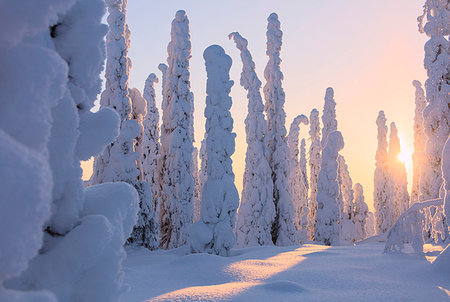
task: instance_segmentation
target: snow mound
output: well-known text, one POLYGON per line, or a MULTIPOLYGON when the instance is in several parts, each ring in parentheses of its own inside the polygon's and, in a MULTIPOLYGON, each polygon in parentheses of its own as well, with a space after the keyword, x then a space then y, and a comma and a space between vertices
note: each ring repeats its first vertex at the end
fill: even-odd
POLYGON ((306 289, 299 284, 295 282, 286 280, 281 280, 279 281, 269 282, 262 285, 261 286, 262 288, 267 289, 272 291, 283 292, 295 292, 300 293, 306 291, 306 289))

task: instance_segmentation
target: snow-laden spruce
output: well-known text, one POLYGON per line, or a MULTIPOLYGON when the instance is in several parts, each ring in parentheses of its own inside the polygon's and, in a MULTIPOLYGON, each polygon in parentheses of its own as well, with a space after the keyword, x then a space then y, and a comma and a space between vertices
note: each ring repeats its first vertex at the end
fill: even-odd
POLYGON ((392 189, 391 193, 393 205, 393 222, 405 211, 409 208, 409 194, 407 188, 407 177, 406 172, 405 163, 400 161, 399 156, 401 154, 401 150, 400 141, 398 135, 398 131, 394 122, 390 123, 390 136, 388 156, 389 158, 389 169, 388 169, 392 184, 392 189))
POLYGON ((308 163, 306 155, 306 141, 304 138, 301 140, 300 147, 300 156, 299 160, 300 170, 301 180, 306 190, 305 191, 306 195, 306 199, 308 199, 309 185, 307 169, 307 165, 308 163))
POLYGON ((280 53, 282 42, 282 34, 277 14, 273 13, 268 18, 267 35, 267 48, 266 53, 269 59, 264 71, 264 76, 266 80, 266 84, 264 87, 265 109, 267 118, 267 140, 268 148, 267 157, 271 171, 273 186, 273 198, 276 214, 274 223, 272 226, 272 241, 277 245, 291 245, 297 243, 296 234, 296 229, 294 224, 295 218, 293 203, 289 190, 288 178, 289 176, 289 148, 287 144, 285 122, 286 115, 284 110, 285 94, 282 85, 283 75, 280 69, 281 60, 280 53))
POLYGON ((360 241, 366 238, 369 232, 370 234, 369 227, 370 227, 367 222, 369 213, 368 207, 365 201, 363 189, 362 185, 360 183, 356 183, 353 188, 354 194, 353 222, 354 222, 356 233, 355 241, 360 241))
POLYGON ((410 203, 412 204, 420 200, 422 200, 421 196, 421 192, 420 183, 423 176, 423 165, 426 165, 425 158, 425 152, 426 136, 424 131, 423 118, 423 112, 426 106, 426 101, 424 91, 420 82, 415 79, 412 83, 415 88, 415 105, 414 128, 414 152, 412 155, 413 167, 412 190, 411 189, 410 203))
POLYGON ((200 218, 201 206, 201 191, 200 186, 201 188, 200 179, 200 174, 198 162, 199 154, 198 148, 194 147, 193 151, 192 172, 194 181, 193 214, 193 222, 197 222, 200 218))
POLYGON ((310 184, 310 193, 308 226, 310 234, 310 239, 314 241, 314 233, 316 221, 317 203, 317 186, 318 176, 320 171, 321 159, 321 149, 320 131, 319 110, 313 109, 310 114, 310 128, 309 132, 311 143, 309 151, 310 184))
POLYGON ((376 121, 378 134, 377 135, 378 144, 375 159, 376 158, 374 176, 374 200, 375 216, 376 230, 377 234, 385 234, 393 224, 393 215, 394 207, 392 197, 392 188, 391 179, 389 175, 389 161, 387 149, 388 146, 387 141, 387 135, 388 129, 386 125, 386 119, 384 111, 380 111, 376 121))
POLYGON ((1 46, 2 70, 9 75, 1 85, 3 95, 15 102, 10 104, 4 103, 1 111, 8 114, 7 118, 2 117, 0 125, 0 148, 2 167, 12 166, 0 172, 0 178, 6 190, 1 190, 1 199, 15 201, 0 211, 2 228, 8 235, 0 234, 7 252, 0 248, 0 301, 117 301, 126 289, 122 283, 121 261, 126 257, 122 247, 135 222, 138 198, 135 190, 127 184, 109 184, 106 191, 100 186, 92 186, 85 191, 82 186, 80 160, 85 160, 99 152, 118 135, 119 118, 113 110, 105 108, 95 113, 90 112, 100 88, 100 75, 104 59, 104 36, 107 29, 101 22, 104 11, 104 1, 81 0, 76 1, 59 1, 50 5, 39 3, 39 9, 21 2, 21 10, 10 9, 18 20, 34 20, 22 23, 20 28, 9 32, 15 37, 1 46), (16 118, 15 124, 7 128, 8 118, 16 118), (7 284, 8 290, 3 287, 5 279, 10 279, 7 284), (22 131, 15 134, 17 124, 22 131), (33 67, 23 69, 17 66, 33 67), (26 42, 21 42, 26 34, 26 42), (15 188, 11 193, 7 188, 15 188))
MULTIPOLYGON (((132 120, 136 122, 139 128, 139 134, 136 139, 135 148, 138 158, 136 163, 139 170, 138 180, 130 183, 137 189, 140 196, 140 201, 139 205, 140 209, 138 216, 138 220, 128 241, 129 244, 139 246, 143 246, 151 250, 157 249, 158 245, 158 228, 156 212, 154 208, 155 201, 152 200, 157 198, 153 193, 150 182, 149 182, 144 178, 143 169, 144 148, 147 149, 150 145, 144 145, 144 118, 147 114, 147 102, 141 95, 140 91, 135 88, 129 90, 131 101, 132 99, 132 120)), ((149 143, 145 140, 145 144, 149 143)))
POLYGON ((236 228, 236 245, 240 247, 260 245, 273 245, 271 231, 275 216, 275 209, 273 201, 273 186, 270 167, 267 160, 267 140, 266 136, 267 130, 267 126, 264 114, 264 107, 260 91, 261 87, 261 81, 259 80, 255 70, 255 64, 248 49, 248 41, 235 31, 229 35, 234 41, 239 50, 243 66, 241 74, 240 83, 247 92, 248 106, 248 114, 245 120, 246 137, 247 147, 243 180, 243 186, 236 228))
POLYGON ((324 148, 326 144, 328 135, 332 132, 337 131, 336 107, 336 103, 334 99, 334 92, 333 88, 329 87, 326 90, 324 106, 323 108, 322 121, 323 126, 322 130, 322 134, 321 147, 324 148))
POLYGON ((308 125, 309 123, 308 118, 304 115, 300 115, 295 118, 291 124, 287 140, 290 152, 289 167, 289 175, 288 179, 289 187, 289 191, 293 202, 295 214, 294 221, 297 232, 297 241, 303 242, 308 239, 307 228, 308 207, 307 200, 307 190, 303 180, 303 176, 301 172, 299 158, 299 140, 300 124, 308 125))
MULTIPOLYGON (((181 10, 176 13, 171 28, 171 40, 167 48, 168 54, 167 62, 168 66, 166 73, 164 91, 162 124, 161 129, 161 147, 158 165, 161 201, 159 222, 160 226, 160 248, 166 249, 179 247, 187 243, 189 229, 193 221, 193 207, 195 182, 192 174, 193 144, 192 115, 193 95, 190 89, 190 82, 189 61, 191 57, 191 47, 189 29, 189 21, 185 12, 181 10)), ((161 65, 160 69, 165 70, 161 65)))
POLYGON ((190 242, 191 252, 206 252, 224 256, 228 256, 231 249, 235 243, 234 227, 236 211, 239 205, 239 196, 234 183, 234 176, 231 157, 235 150, 235 138, 236 134, 232 132, 233 122, 230 111, 232 100, 229 95, 233 82, 229 77, 229 71, 232 63, 231 59, 219 45, 212 45, 205 50, 203 56, 205 60, 207 75, 207 93, 205 113, 206 121, 205 129, 206 135, 207 179, 203 187, 201 196, 202 202, 201 219, 193 225, 191 229, 190 242))
MULTIPOLYGON (((155 217, 159 217, 159 191, 157 167, 158 156, 160 148, 159 137, 159 112, 156 106, 156 96, 154 84, 158 83, 158 79, 154 73, 151 73, 147 78, 145 84, 143 96, 147 103, 147 113, 144 118, 143 123, 144 128, 143 143, 143 148, 141 156, 141 163, 143 179, 146 182, 150 184, 152 195, 152 209, 155 214, 155 217)), ((158 226, 156 230, 158 232, 158 226)))
POLYGON ((354 242, 356 237, 356 231, 353 217, 354 199, 354 195, 353 184, 344 156, 340 155, 338 157, 338 162, 339 166, 338 171, 338 178, 341 194, 340 198, 338 199, 340 207, 340 213, 341 239, 342 243, 350 244, 354 242))
POLYGON ((339 131, 335 131, 328 134, 328 138, 324 149, 323 147, 321 168, 318 179, 318 189, 317 200, 318 204, 317 213, 317 219, 315 227, 315 239, 317 242, 321 242, 327 245, 340 245, 340 227, 339 223, 340 217, 340 212, 338 204, 339 193, 338 172, 338 160, 339 152, 344 146, 343 137, 339 131))
MULTIPOLYGON (((200 219, 201 207, 201 194, 202 190, 207 178, 207 166, 206 145, 206 139, 204 138, 201 142, 200 150, 199 153, 200 165, 198 173, 198 188, 200 192, 200 197, 197 204, 195 205, 194 203, 194 221, 198 221, 200 219)), ((206 132, 205 135, 206 137, 206 132)))
POLYGON ((429 38, 425 45, 425 51, 424 66, 427 72, 428 77, 425 83, 427 105, 423 112, 423 120, 424 130, 427 137, 425 157, 426 164, 423 167, 423 176, 420 184, 422 191, 423 200, 433 199, 439 197, 439 191, 442 184, 441 161, 442 150, 447 139, 450 133, 450 97, 449 93, 450 89, 449 77, 450 67, 450 50, 449 35, 450 29, 449 25, 450 19, 449 6, 447 1, 437 0, 426 0, 424 7, 424 12, 422 16, 418 18, 419 23, 419 31, 426 34, 429 38), (427 23, 423 25, 426 17, 427 23))

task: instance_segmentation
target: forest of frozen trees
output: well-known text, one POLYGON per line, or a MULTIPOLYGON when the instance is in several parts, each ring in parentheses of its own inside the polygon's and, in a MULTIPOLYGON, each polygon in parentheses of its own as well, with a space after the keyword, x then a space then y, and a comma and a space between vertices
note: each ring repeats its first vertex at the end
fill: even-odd
POLYGON ((329 246, 351 246, 365 242, 385 241, 385 252, 403 252, 410 245, 416 254, 423 254, 423 244, 430 243, 447 246, 432 264, 450 273, 449 221, 450 213, 450 54, 449 31, 450 14, 448 1, 426 0, 418 29, 427 36, 424 64, 427 74, 424 86, 414 79, 415 104, 412 190, 408 191, 405 163, 399 160, 401 146, 395 121, 389 122, 383 109, 370 122, 377 126, 377 147, 374 162, 374 211, 370 213, 365 194, 371 194, 351 174, 341 150, 345 147, 345 133, 339 130, 335 91, 330 87, 324 89, 324 101, 309 113, 300 111, 287 125, 281 61, 283 32, 279 16, 274 12, 267 17, 267 60, 264 71, 264 84, 258 76, 252 54, 251 38, 234 31, 229 36, 240 54, 242 70, 239 82, 247 94, 248 112, 245 119, 246 151, 242 193, 237 190, 231 157, 236 149, 230 91, 234 83, 230 76, 232 61, 221 46, 211 44, 203 53, 206 72, 205 129, 195 129, 204 133, 200 150, 194 147, 194 98, 190 83, 191 36, 188 14, 181 9, 174 14, 167 49, 167 63, 158 67, 162 73, 159 78, 150 69, 143 89, 129 87, 131 33, 127 23, 127 0, 60 0, 43 3, 7 1, 0 3, 0 10, 15 14, 15 20, 0 32, 2 72, 0 111, 0 239, 0 301, 118 301, 126 290, 123 266, 127 247, 141 247, 151 250, 171 250, 187 246, 189 252, 229 256, 233 247, 286 246, 317 243, 329 246), (89 181, 83 183, 80 162, 95 156, 93 173, 89 181), (98 111, 91 111, 97 98, 101 101, 98 111), (105 70, 105 85, 102 91, 100 74, 105 70), (156 94, 156 85, 161 85, 162 97, 156 94), (301 128, 309 134, 305 139, 300 137, 301 128), (107 26, 101 22, 106 12, 107 26))

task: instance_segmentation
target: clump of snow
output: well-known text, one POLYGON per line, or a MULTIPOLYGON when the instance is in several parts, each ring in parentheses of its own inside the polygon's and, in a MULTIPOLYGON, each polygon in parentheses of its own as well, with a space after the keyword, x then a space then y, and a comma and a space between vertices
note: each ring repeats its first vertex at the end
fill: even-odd
POLYGON ((245 169, 243 179, 243 188, 241 196, 241 202, 238 214, 236 233, 237 246, 272 245, 271 229, 275 218, 275 207, 272 199, 273 195, 273 186, 270 167, 267 158, 267 126, 264 114, 264 107, 260 91, 261 83, 256 73, 255 64, 248 49, 248 41, 235 31, 228 36, 233 39, 239 49, 243 67, 241 74, 240 84, 247 90, 248 106, 248 114, 245 120, 247 149, 245 163, 245 169))
POLYGON ((336 131, 329 133, 327 141, 322 153, 322 159, 321 168, 318 179, 318 189, 317 200, 318 204, 317 213, 317 220, 315 230, 315 237, 316 241, 325 243, 327 245, 340 245, 340 225, 339 227, 340 213, 338 204, 339 192, 339 184, 337 179, 338 175, 338 153, 344 146, 344 142, 341 133, 336 131))
POLYGON ((230 112, 232 101, 229 95, 233 82, 229 78, 229 72, 232 63, 231 59, 219 45, 211 45, 203 53, 208 78, 207 83, 207 95, 205 112, 206 122, 206 134, 207 179, 203 187, 201 197, 202 201, 201 220, 195 223, 192 228, 190 238, 190 246, 191 252, 205 252, 228 256, 235 243, 235 236, 233 232, 236 212, 239 204, 239 196, 234 181, 231 156, 235 150, 235 138, 236 134, 232 132, 233 122, 230 112))
POLYGON ((191 46, 189 30, 189 21, 185 12, 181 10, 176 13, 175 18, 172 22, 171 33, 171 40, 167 48, 168 52, 168 69, 160 64, 160 68, 163 72, 164 98, 162 104, 163 113, 161 131, 161 146, 158 165, 161 201, 159 222, 160 228, 160 247, 165 249, 178 247, 187 244, 189 230, 193 221, 193 209, 195 182, 193 176, 193 129, 192 118, 193 95, 190 89, 190 82, 189 61, 191 57, 191 46))
POLYGON ((285 122, 286 115, 284 110, 285 94, 282 85, 283 75, 280 69, 281 60, 280 55, 283 34, 280 28, 280 24, 276 12, 269 15, 266 35, 267 37, 267 48, 266 53, 269 59, 264 71, 264 76, 266 80, 266 84, 264 87, 265 108, 267 119, 267 136, 268 150, 267 157, 272 173, 271 173, 273 185, 273 197, 276 213, 274 222, 272 226, 272 241, 278 245, 291 245, 297 243, 296 229, 294 224, 295 218, 295 213, 291 195, 290 195, 288 182, 289 172, 289 148, 287 144, 285 122))

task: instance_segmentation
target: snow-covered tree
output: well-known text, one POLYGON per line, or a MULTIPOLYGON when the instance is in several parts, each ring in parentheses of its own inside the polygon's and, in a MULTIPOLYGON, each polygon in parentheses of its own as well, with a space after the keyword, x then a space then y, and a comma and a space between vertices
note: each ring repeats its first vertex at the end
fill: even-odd
POLYGON ((193 215, 194 189, 195 185, 192 170, 193 149, 192 112, 193 95, 190 89, 190 82, 189 61, 191 57, 191 47, 189 29, 189 21, 185 12, 181 10, 176 13, 171 29, 171 40, 168 46, 168 67, 165 79, 161 133, 161 149, 158 166, 161 200, 159 225, 160 223, 160 248, 166 249, 179 247, 187 243, 189 229, 192 225, 193 215))
POLYGON ((328 135, 332 132, 337 131, 336 107, 336 103, 334 99, 334 93, 333 88, 329 87, 326 90, 325 100, 322 117, 322 125, 323 123, 322 134, 321 147, 323 148, 325 147, 328 135))
POLYGON ((159 137, 159 112, 156 106, 156 95, 154 87, 154 83, 158 83, 158 79, 154 73, 151 73, 146 80, 144 90, 143 96, 147 103, 147 113, 144 118, 143 123, 144 128, 143 145, 143 150, 141 156, 141 161, 143 180, 150 184, 152 195, 152 209, 154 212, 156 217, 159 217, 159 191, 157 167, 157 162, 160 148, 159 137))
POLYGON ((197 222, 200 218, 201 208, 201 203, 200 174, 198 162, 199 153, 198 148, 194 147, 193 155, 192 170, 194 182, 194 190, 193 211, 193 222, 197 222))
POLYGON ((409 208, 409 196, 407 188, 407 177, 406 172, 405 163, 400 161, 399 156, 401 152, 401 148, 399 139, 398 135, 398 131, 394 122, 390 123, 390 136, 388 158, 389 156, 389 166, 388 171, 391 179, 392 185, 392 189, 391 193, 393 204, 393 221, 397 220, 400 215, 409 208))
POLYGON ((356 231, 356 235, 355 240, 360 241, 367 237, 366 224, 368 218, 369 210, 364 197, 363 188, 360 183, 356 183, 353 188, 355 195, 353 210, 353 214, 352 216, 356 231))
POLYGON ((423 117, 423 112, 426 106, 426 101, 424 91, 420 82, 415 79, 412 84, 415 88, 415 105, 414 128, 414 153, 412 154, 413 168, 412 190, 411 192, 410 203, 412 204, 420 200, 421 200, 421 193, 420 184, 423 172, 422 171, 422 166, 426 164, 424 159, 425 153, 426 136, 424 132, 423 117))
POLYGON ((352 187, 353 185, 347 165, 344 156, 340 155, 338 157, 339 168, 338 166, 338 178, 341 195, 338 200, 340 208, 340 215, 341 219, 340 223, 341 227, 341 238, 344 243, 351 243, 355 241, 357 234, 355 227, 354 219, 353 215, 354 201, 354 191, 352 187))
POLYGON ((308 125, 309 123, 308 118, 304 115, 300 115, 295 118, 291 124, 289 133, 287 137, 287 140, 290 152, 289 168, 290 170, 288 180, 290 193, 293 202, 295 214, 295 218, 294 222, 297 230, 298 241, 303 242, 308 239, 307 228, 308 207, 307 200, 307 190, 304 182, 299 160, 299 140, 300 124, 308 125))
POLYGON ((371 237, 376 235, 376 233, 375 216, 373 212, 368 212, 368 215, 366 219, 365 226, 366 237, 371 237))
POLYGON ((271 173, 273 184, 273 198, 276 214, 271 233, 273 242, 277 245, 291 245, 297 243, 296 234, 294 208, 288 185, 289 167, 289 148, 287 144, 285 122, 286 115, 284 110, 285 94, 282 85, 283 75, 280 69, 281 60, 280 53, 282 42, 282 34, 277 14, 273 13, 268 17, 267 35, 267 48, 266 53, 270 58, 265 68, 264 73, 266 84, 264 87, 265 109, 267 118, 267 135, 268 151, 267 156, 272 173, 271 173))
POLYGON ((380 111, 376 121, 378 132, 377 137, 378 141, 378 145, 375 158, 376 159, 374 177, 374 202, 375 212, 376 230, 377 234, 382 234, 387 232, 394 222, 393 219, 393 210, 394 212, 392 197, 392 186, 388 170, 389 165, 389 161, 387 149, 388 146, 387 141, 387 135, 388 129, 386 125, 386 118, 384 112, 380 111))
POLYGON ((205 252, 228 256, 231 249, 235 243, 234 227, 236 211, 239 205, 239 196, 234 183, 234 176, 231 157, 235 150, 235 138, 236 134, 232 132, 233 122, 230 111, 232 100, 229 95, 233 82, 229 78, 229 72, 232 63, 231 59, 219 45, 212 45, 205 50, 203 56, 205 60, 207 75, 207 93, 205 113, 206 121, 206 138, 207 172, 208 176, 202 191, 202 201, 201 220, 192 225, 190 240, 192 252, 205 252))
POLYGON ((314 233, 316 221, 317 203, 317 186, 318 176, 320 171, 321 157, 321 149, 320 131, 319 110, 313 109, 310 114, 310 128, 309 132, 311 143, 309 151, 310 182, 310 187, 309 216, 309 221, 310 239, 314 240, 314 233))
POLYGON ((0 49, 2 70, 9 75, 0 85, 3 97, 0 124, 0 180, 4 186, 0 192, 1 203, 0 218, 2 244, 0 250, 0 301, 118 301, 125 288, 122 283, 121 263, 125 255, 123 245, 135 222, 138 198, 135 190, 125 183, 93 186, 85 190, 82 186, 80 160, 85 160, 98 153, 118 135, 119 116, 111 109, 103 108, 95 113, 90 112, 101 86, 99 75, 103 67, 105 26, 101 22, 104 11, 104 2, 95 0, 78 0, 47 3, 5 3, 0 5, 2 10, 12 13, 11 17, 22 22, 20 27, 11 27, 1 34, 2 45, 0 49), (8 286, 7 291, 3 286, 6 279, 10 279, 8 286))
POLYGON ((233 38, 237 48, 240 50, 240 54, 243 65, 240 82, 241 86, 247 91, 248 105, 248 114, 245 120, 246 137, 247 147, 243 180, 243 187, 236 228, 236 245, 242 247, 246 246, 265 245, 273 245, 271 231, 275 216, 275 207, 272 199, 273 195, 273 186, 270 167, 267 160, 267 145, 266 140, 267 126, 264 114, 264 107, 260 91, 261 87, 261 82, 258 78, 255 69, 255 64, 248 49, 248 41, 235 31, 229 35, 230 39, 233 38))
POLYGON ((144 126, 143 124, 144 118, 147 114, 147 102, 142 96, 140 91, 136 88, 129 89, 129 93, 132 105, 132 120, 136 121, 139 129, 139 134, 136 138, 134 148, 138 155, 137 166, 140 173, 138 177, 139 180, 143 180, 143 174, 142 161, 144 146, 143 147, 144 133, 144 126))
POLYGON ((315 241, 322 242, 327 245, 340 245, 340 227, 339 223, 340 217, 340 213, 338 203, 339 194, 338 171, 338 153, 344 146, 344 142, 341 134, 339 131, 335 131, 328 134, 328 138, 322 153, 322 159, 321 168, 318 179, 318 189, 317 200, 318 204, 317 213, 317 220, 315 228, 315 241))
POLYGON ((450 54, 449 31, 450 33, 449 21, 450 15, 448 1, 436 0, 426 0, 424 7, 424 12, 422 16, 418 18, 419 22, 419 31, 426 34, 429 38, 425 45, 425 51, 424 66, 427 71, 427 78, 425 85, 427 105, 423 112, 423 123, 425 132, 427 136, 425 159, 426 163, 423 167, 423 172, 420 184, 423 200, 433 199, 439 197, 439 191, 442 184, 441 161, 441 156, 444 145, 450 133, 450 95, 449 97, 450 85, 449 81, 450 73, 450 54), (425 16, 427 21, 423 27, 425 16))

